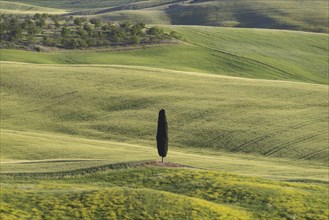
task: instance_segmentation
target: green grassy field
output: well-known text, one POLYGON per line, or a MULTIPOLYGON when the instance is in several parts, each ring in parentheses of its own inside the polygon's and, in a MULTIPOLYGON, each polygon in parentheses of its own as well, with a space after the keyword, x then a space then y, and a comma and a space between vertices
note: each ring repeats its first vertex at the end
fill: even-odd
POLYGON ((6 1, 0 1, 0 12, 1 14, 5 13, 12 14, 32 14, 39 13, 58 14, 63 14, 68 12, 67 10, 61 9, 56 9, 47 7, 43 7, 32 5, 21 3, 12 2, 6 1))
MULTIPOLYGON (((19 50, 0 50, 0 106, 1 112, 0 153, 0 209, 1 219, 234 219, 281 219, 292 220, 329 219, 328 134, 328 34, 276 30, 160 25, 165 29, 177 31, 182 39, 176 44, 169 44, 84 50, 66 50, 56 49, 41 53, 19 50), (159 162, 155 142, 158 111, 162 108, 166 109, 169 128, 169 151, 164 164, 159 162)), ((167 1, 75 1, 21 0, 24 4, 7 2, 6 9, 24 14, 33 11, 53 10, 47 7, 76 11, 87 10, 79 13, 119 20, 124 17, 136 20, 149 19, 148 23, 166 24, 181 20, 195 22, 188 19, 189 13, 199 11, 195 18, 202 18, 204 12, 213 15, 201 22, 224 21, 226 26, 232 25, 254 27, 250 19, 266 14, 265 25, 286 24, 285 28, 304 29, 308 20, 300 21, 303 14, 313 22, 316 9, 319 20, 309 24, 313 28, 323 28, 325 1, 318 1, 315 7, 309 7, 310 1, 275 1, 251 1, 211 1, 194 1, 173 5, 167 1), (226 15, 221 12, 223 3, 227 6, 226 15), (127 6, 142 7, 137 10, 127 10, 127 6), (241 18, 241 9, 246 11, 241 18), (235 14, 228 15, 234 9, 235 14)))
POLYGON ((280 159, 273 160, 260 157, 220 153, 209 150, 205 151, 188 151, 183 149, 172 147, 166 160, 192 166, 190 167, 164 168, 161 163, 147 162, 157 157, 155 147, 87 139, 60 134, 40 132, 26 132, 1 129, 1 219, 41 219, 45 218, 76 219, 150 219, 294 219, 326 219, 329 214, 327 193, 329 189, 327 184, 328 178, 327 167, 316 164, 280 159))
MULTIPOLYGON (((32 194, 22 194, 20 197, 26 201, 34 200, 33 206, 38 207, 31 210, 30 207, 23 207, 23 211, 5 203, 1 205, 9 211, 3 213, 4 219, 41 218, 48 217, 46 218, 76 219, 151 219, 210 219, 225 219, 234 217, 236 219, 251 219, 249 214, 245 211, 216 204, 203 200, 155 190, 142 189, 116 188, 112 187, 109 189, 89 189, 83 188, 79 190, 69 188, 59 195, 52 190, 46 193, 41 190, 41 192, 36 191, 32 194), (96 205, 102 203, 102 207, 96 205), (58 210, 56 211, 45 211, 47 210, 58 210)), ((10 198, 17 191, 10 191, 4 195, 10 198)), ((20 205, 20 202, 13 199, 8 201, 20 205)), ((76 185, 71 187, 77 187, 76 185)))
POLYGON ((200 27, 177 26, 161 26, 178 32, 183 39, 183 43, 151 47, 147 49, 140 48, 132 49, 120 49, 123 51, 77 51, 73 52, 69 51, 64 51, 45 53, 37 53, 25 51, 9 50, 1 50, 0 56, 2 61, 10 61, 51 64, 109 64, 147 66, 168 69, 200 72, 243 77, 267 79, 290 80, 295 81, 328 84, 328 65, 327 50, 328 52, 327 34, 318 34, 284 31, 244 29, 200 27))
POLYGON ((24 176, 2 175, 2 200, 1 207, 4 219, 18 219, 31 217, 38 218, 49 217, 65 219, 91 218, 96 219, 108 218, 113 219, 237 219, 326 219, 329 213, 327 205, 328 199, 324 193, 328 190, 328 186, 323 184, 316 185, 295 183, 284 183, 276 181, 234 175, 222 172, 205 171, 190 169, 139 167, 134 168, 110 170, 81 174, 72 173, 61 178, 53 174, 39 174, 38 177, 24 176))
POLYGON ((165 12, 153 10, 119 10, 121 11, 116 11, 108 13, 103 13, 95 15, 91 14, 88 18, 99 18, 105 21, 114 22, 119 22, 123 20, 127 20, 139 22, 143 22, 147 24, 154 25, 154 24, 159 25, 170 24, 170 20, 166 14, 165 12))
POLYGON ((161 219, 284 219, 326 219, 329 211, 326 205, 328 202, 327 167, 300 162, 294 162, 286 160, 271 160, 260 157, 218 153, 210 151, 193 152, 171 147, 167 160, 193 166, 184 168, 161 168, 161 163, 156 164, 147 162, 130 162, 136 160, 149 160, 157 157, 154 147, 95 140, 42 132, 34 133, 2 129, 1 136, 2 151, 1 156, 1 207, 3 219, 23 219, 48 217, 66 219, 90 218, 95 219, 109 218, 114 219, 146 219, 150 218, 161 219))
POLYGON ((157 112, 159 108, 167 108, 171 135, 171 145, 181 147, 206 148, 231 152, 240 152, 275 157, 283 157, 327 162, 328 126, 327 101, 328 88, 324 85, 236 78, 204 74, 190 73, 151 69, 119 66, 61 65, 44 65, 9 63, 2 63, 1 80, 2 110, 1 118, 3 128, 14 130, 33 130, 57 132, 95 138, 150 145, 154 140, 157 112))
MULTIPOLYGON (((83 138, 60 134, 37 132, 26 132, 2 129, 1 134, 1 171, 4 173, 32 173, 55 172, 69 172, 81 169, 88 169, 91 167, 97 167, 101 168, 109 164, 128 163, 131 161, 144 161, 153 160, 158 158, 156 150, 153 145, 146 145, 128 144, 120 142, 104 141, 83 138)), ((281 158, 266 158, 252 155, 236 154, 220 152, 208 149, 182 149, 171 145, 168 161, 209 170, 229 172, 239 174, 279 180, 303 182, 324 182, 328 180, 327 167, 316 162, 294 161, 281 158)))

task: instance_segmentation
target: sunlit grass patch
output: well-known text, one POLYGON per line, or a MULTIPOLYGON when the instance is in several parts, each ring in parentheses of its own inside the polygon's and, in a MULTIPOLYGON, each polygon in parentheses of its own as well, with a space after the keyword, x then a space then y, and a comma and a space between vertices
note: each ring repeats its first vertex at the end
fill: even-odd
POLYGON ((56 217, 60 216, 70 218, 93 218, 100 219, 104 216, 110 214, 119 218, 140 218, 137 216, 155 216, 160 219, 175 218, 180 218, 185 215, 189 219, 213 218, 218 219, 288 219, 292 218, 303 219, 325 219, 329 216, 327 192, 329 186, 321 184, 289 183, 219 172, 192 169, 139 167, 124 169, 102 171, 85 174, 70 174, 61 179, 54 175, 40 174, 37 180, 28 175, 22 176, 3 176, 2 191, 2 200, 5 204, 3 211, 8 214, 10 210, 16 210, 17 215, 43 213, 47 215, 56 217))
POLYGON ((250 219, 251 215, 248 212, 212 203, 204 200, 182 196, 170 193, 144 189, 111 188, 103 189, 81 191, 75 191, 69 189, 65 191, 36 191, 24 193, 20 191, 10 190, 2 194, 2 198, 7 202, 1 204, 2 217, 5 219, 28 218, 41 219, 45 217, 50 218, 73 219, 148 219, 182 219, 226 219, 230 218, 239 219, 250 219))

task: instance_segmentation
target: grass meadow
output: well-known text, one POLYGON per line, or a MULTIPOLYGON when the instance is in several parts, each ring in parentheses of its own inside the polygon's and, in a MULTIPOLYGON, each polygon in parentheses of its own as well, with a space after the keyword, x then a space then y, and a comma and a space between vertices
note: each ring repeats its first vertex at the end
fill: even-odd
POLYGON ((26 4, 22 3, 18 3, 10 1, 0 1, 0 13, 3 14, 20 14, 24 15, 25 14, 29 14, 34 15, 35 13, 39 13, 58 14, 63 14, 67 12, 66 10, 62 9, 58 9, 46 7, 42 7, 34 5, 26 4))
MULTIPOLYGON (((328 34, 273 30, 161 25, 165 29, 175 30, 182 38, 175 44, 69 51, 58 49, 47 52, 37 52, 18 50, 0 50, 1 103, 0 206, 1 219, 226 219, 279 219, 294 220, 329 219, 328 202, 328 152, 328 34), (169 151, 164 164, 160 163, 155 144, 158 111, 162 108, 166 109, 169 129, 169 151)), ((68 8, 69 0, 51 1, 25 0, 24 4, 34 4, 40 7, 68 8)), ((82 1, 70 6, 82 8, 92 4, 96 7, 119 6, 123 1, 108 1, 98 0, 94 2, 82 1)), ((124 1, 129 4, 138 1, 124 1)))
MULTIPOLYGON (((70 173, 78 170, 87 171, 91 167, 102 169, 107 169, 109 164, 113 164, 128 163, 132 161, 148 161, 157 159, 158 156, 154 145, 148 145, 128 144, 120 142, 88 139, 69 135, 49 133, 45 133, 41 131, 35 132, 27 132, 2 129, 1 134, 1 143, 2 147, 1 158, 1 171, 4 173, 17 173, 15 174, 33 173, 37 175, 40 173, 58 172, 70 173)), ((171 145, 169 156, 166 160, 205 170, 222 171, 239 174, 279 180, 301 182, 324 182, 328 180, 327 167, 323 164, 315 162, 295 161, 282 158, 265 158, 260 156, 231 153, 225 153, 208 149, 201 149, 179 148, 171 145)))
POLYGON ((74 218, 93 219, 189 219, 283 219, 326 219, 328 215, 328 199, 324 193, 328 190, 328 186, 323 184, 287 183, 251 177, 240 176, 226 173, 193 169, 138 167, 134 168, 109 170, 83 174, 76 174, 72 173, 59 178, 54 175, 40 175, 36 178, 25 176, 2 175, 3 180, 1 186, 3 191, 1 207, 4 219, 39 218, 53 218, 70 219, 74 218))
POLYGON ((166 69, 189 71, 252 78, 297 81, 324 84, 328 84, 327 34, 304 33, 287 31, 244 29, 182 26, 160 26, 178 32, 184 41, 178 44, 164 45, 144 48, 140 47, 121 49, 110 48, 99 51, 57 51, 46 53, 36 53, 27 51, 11 50, 1 50, 1 60, 45 64, 109 64, 156 67, 166 69))
POLYGON ((165 108, 168 112, 170 139, 171 145, 179 147, 200 148, 260 155, 268 157, 280 157, 327 162, 328 143, 327 110, 327 86, 323 85, 226 77, 222 76, 151 69, 119 66, 59 65, 49 65, 2 63, 1 79, 2 109, 2 127, 13 130, 23 130, 47 131, 122 142, 153 145, 158 109, 165 108))

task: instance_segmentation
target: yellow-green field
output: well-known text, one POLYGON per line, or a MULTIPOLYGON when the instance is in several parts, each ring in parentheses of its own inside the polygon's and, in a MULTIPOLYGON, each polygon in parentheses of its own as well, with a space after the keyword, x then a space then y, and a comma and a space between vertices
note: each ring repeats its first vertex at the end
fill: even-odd
POLYGON ((25 14, 29 14, 34 15, 35 13, 39 13, 58 14, 63 14, 68 12, 68 11, 63 9, 59 9, 44 7, 37 6, 28 4, 20 3, 5 1, 0 1, 0 14, 20 14, 24 15, 25 14))
POLYGON ((295 162, 281 159, 271 160, 260 157, 218 153, 211 151, 190 151, 172 148, 166 160, 192 166, 171 168, 154 167, 154 163, 149 161, 157 157, 154 147, 78 138, 66 135, 15 131, 2 129, 1 136, 2 145, 1 172, 1 211, 3 219, 55 218, 66 219, 150 219, 289 219, 293 217, 299 219, 326 219, 329 211, 327 207, 328 202, 327 167, 303 162, 295 162))
POLYGON ((2 175, 2 200, 1 207, 3 219, 53 218, 70 219, 188 219, 326 219, 329 213, 327 205, 328 201, 326 194, 328 186, 324 184, 291 183, 234 175, 223 172, 206 171, 189 168, 167 168, 143 167, 141 162, 141 167, 129 168, 120 168, 94 171, 90 173, 72 172, 60 175, 56 173, 49 173, 34 175, 2 175))
POLYGON ((2 128, 14 130, 58 132, 86 137, 142 144, 153 144, 156 125, 157 110, 161 108, 167 109, 168 115, 171 145, 181 147, 205 148, 230 152, 241 152, 250 154, 327 162, 328 144, 327 86, 323 85, 278 81, 271 81, 228 77, 213 75, 132 67, 100 65, 45 65, 10 63, 2 63, 1 80, 2 110, 2 128))
MULTIPOLYGON (((2 151, 1 158, 1 170, 5 173, 31 173, 54 172, 68 172, 72 170, 87 169, 90 167, 101 167, 110 164, 123 162, 152 160, 157 159, 157 154, 154 146, 120 143, 122 142, 104 141, 82 138, 59 134, 53 134, 41 132, 27 132, 2 129, 1 136, 2 151)), ((323 182, 328 180, 327 167, 324 165, 302 161, 292 161, 285 159, 271 159, 258 156, 217 152, 212 150, 190 149, 183 149, 175 147, 171 147, 168 157, 168 161, 179 163, 208 170, 232 172, 239 174, 256 176, 278 180, 306 182, 323 182)))
POLYGON ((141 46, 133 48, 112 48, 84 51, 62 51, 43 53, 15 50, 1 50, 1 60, 32 63, 49 64, 107 64, 155 67, 165 69, 180 70, 192 72, 199 72, 262 79, 287 80, 293 81, 328 84, 328 35, 312 33, 257 29, 242 29, 189 26, 160 26, 163 28, 175 31, 181 36, 182 41, 177 44, 150 46, 145 48, 141 46))
POLYGON ((2 200, 1 207, 3 215, 9 219, 27 219, 32 216, 68 219, 73 218, 101 219, 107 217, 111 219, 148 219, 150 215, 157 219, 211 219, 326 219, 328 215, 326 195, 328 191, 327 142, 327 86, 323 85, 281 81, 273 81, 231 77, 191 72, 174 71, 145 67, 98 65, 82 65, 34 64, 1 62, 1 158, 2 200), (170 139, 170 149, 167 161, 192 166, 192 171, 177 167, 167 170, 163 168, 129 168, 132 161, 147 161, 157 159, 154 141, 157 111, 161 107, 167 109, 170 139), (128 165, 118 165, 119 170, 112 173, 115 164, 124 162, 128 165), (227 176, 223 171, 236 174, 227 176), (161 208, 155 204, 163 204, 161 208))
MULTIPOLYGON (((58 49, 42 53, 19 50, 0 50, 1 128, 0 139, 1 219, 226 219, 329 219, 328 131, 328 35, 302 32, 186 26, 172 26, 164 25, 163 28, 173 30, 180 34, 181 40, 175 44, 67 51, 58 49), (158 111, 162 108, 166 109, 169 129, 169 151, 164 164, 157 162, 158 158, 155 142, 158 111)), ((70 2, 65 0, 51 3, 53 7, 70 2)), ((101 5, 107 1, 97 1, 101 5)))

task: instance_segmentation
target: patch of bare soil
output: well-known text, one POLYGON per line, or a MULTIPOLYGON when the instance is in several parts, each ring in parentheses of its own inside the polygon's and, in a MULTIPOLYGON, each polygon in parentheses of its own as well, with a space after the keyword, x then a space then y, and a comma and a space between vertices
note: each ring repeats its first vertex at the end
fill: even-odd
POLYGON ((175 168, 192 168, 194 167, 187 166, 182 164, 170 162, 152 161, 145 161, 141 162, 129 163, 128 167, 134 168, 137 167, 154 167, 152 166, 158 167, 175 168))

